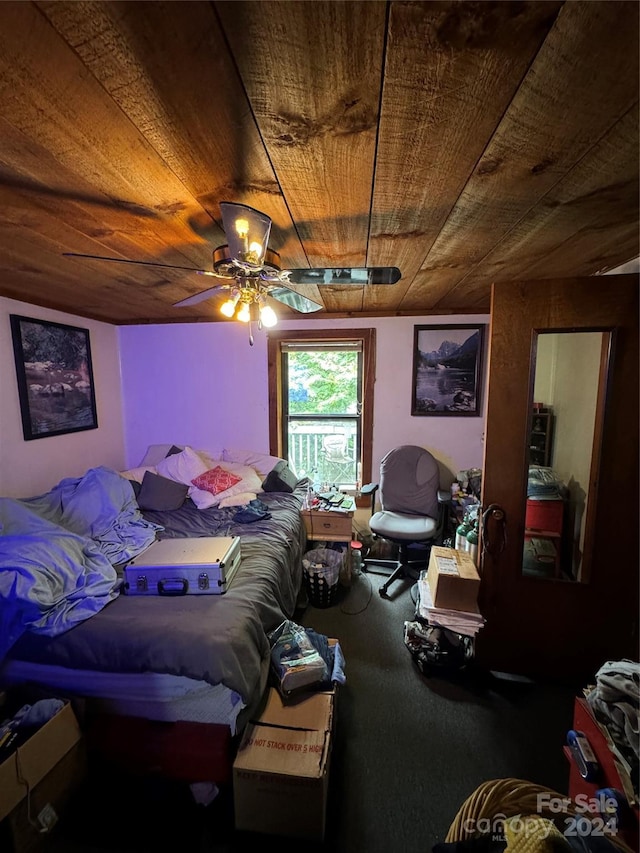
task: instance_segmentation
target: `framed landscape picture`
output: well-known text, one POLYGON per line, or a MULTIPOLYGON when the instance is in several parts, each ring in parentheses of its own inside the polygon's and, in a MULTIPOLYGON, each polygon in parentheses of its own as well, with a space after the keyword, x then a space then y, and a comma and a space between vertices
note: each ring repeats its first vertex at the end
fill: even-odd
POLYGON ((480 412, 481 366, 484 332, 484 325, 421 325, 414 328, 413 377, 411 414, 417 416, 478 416, 480 412))
POLYGON ((15 362, 24 438, 29 440, 98 428, 89 335, 88 330, 67 325, 10 314, 15 362))

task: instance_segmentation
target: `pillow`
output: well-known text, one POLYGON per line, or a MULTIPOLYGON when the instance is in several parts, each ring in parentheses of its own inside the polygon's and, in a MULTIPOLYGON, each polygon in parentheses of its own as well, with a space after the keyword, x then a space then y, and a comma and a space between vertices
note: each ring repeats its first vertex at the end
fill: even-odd
POLYGON ((134 481, 141 484, 146 472, 156 473, 156 468, 152 466, 148 466, 146 467, 142 466, 134 468, 119 472, 121 476, 131 481, 134 481))
POLYGON ((139 466, 154 466, 168 455, 170 450, 177 445, 165 444, 151 444, 148 448, 139 466))
POLYGON ((140 509, 160 511, 173 510, 180 508, 186 499, 189 486, 150 472, 145 472, 137 499, 140 509))
POLYGON ((230 462, 219 462, 212 467, 219 467, 238 476, 241 480, 226 490, 215 495, 206 490, 200 489, 193 485, 189 492, 189 496, 199 509, 205 509, 217 505, 226 498, 247 492, 256 493, 262 490, 261 478, 252 467, 230 462))
POLYGON ((205 464, 207 468, 207 470, 215 467, 223 462, 222 455, 223 455, 221 450, 218 454, 204 450, 199 449, 195 451, 205 464))
POLYGON ((192 480, 192 484, 197 488, 203 490, 208 491, 214 495, 227 490, 241 481, 241 478, 219 466, 205 472, 192 480))
POLYGON ((207 470, 207 466, 191 447, 187 446, 182 452, 164 457, 156 466, 156 472, 160 475, 188 486, 189 488, 189 494, 191 497, 192 480, 207 470))
POLYGON ((230 496, 222 499, 218 505, 221 508, 227 507, 244 506, 249 504, 253 500, 257 499, 257 493, 243 492, 236 495, 230 496))
POLYGON ((283 492, 292 493, 298 482, 296 475, 290 469, 286 461, 281 460, 267 476, 262 485, 263 492, 283 492))
POLYGON ((258 473, 262 480, 270 473, 279 462, 286 461, 281 458, 254 451, 249 451, 232 448, 223 450, 223 460, 231 462, 240 463, 253 467, 258 473))

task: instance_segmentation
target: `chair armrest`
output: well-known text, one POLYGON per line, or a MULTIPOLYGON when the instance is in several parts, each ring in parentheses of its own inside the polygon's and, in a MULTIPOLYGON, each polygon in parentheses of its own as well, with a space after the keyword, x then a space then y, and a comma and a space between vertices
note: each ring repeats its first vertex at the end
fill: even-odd
POLYGON ((371 513, 373 516, 375 509, 376 493, 379 487, 379 483, 370 483, 361 487, 360 491, 361 495, 366 496, 370 496, 371 502, 371 513))

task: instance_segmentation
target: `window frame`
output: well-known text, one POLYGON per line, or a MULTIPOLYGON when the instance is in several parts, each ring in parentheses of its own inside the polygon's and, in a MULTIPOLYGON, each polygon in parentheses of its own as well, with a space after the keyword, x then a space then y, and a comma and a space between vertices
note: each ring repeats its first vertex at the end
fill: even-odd
MULTIPOLYGON (((283 456, 283 435, 284 421, 283 414, 285 402, 282 350, 281 344, 309 343, 313 342, 321 346, 323 342, 350 341, 358 340, 362 347, 362 389, 363 393, 361 419, 360 453, 362 485, 372 481, 372 458, 376 339, 374 328, 332 330, 324 329, 312 330, 270 331, 268 335, 269 431, 270 453, 275 456, 283 456)), ((364 499, 362 506, 368 504, 364 499)))

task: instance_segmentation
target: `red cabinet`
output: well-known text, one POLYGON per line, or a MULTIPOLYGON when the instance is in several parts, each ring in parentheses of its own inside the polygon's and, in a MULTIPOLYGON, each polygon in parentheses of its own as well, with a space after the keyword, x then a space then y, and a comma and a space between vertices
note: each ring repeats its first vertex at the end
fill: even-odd
MULTIPOLYGON (((633 800, 630 780, 626 779, 624 770, 618 766, 616 757, 610 749, 605 735, 593 715, 587 700, 577 697, 574 706, 574 715, 573 728, 583 732, 586 736, 599 764, 599 772, 597 778, 591 783, 582 778, 575 761, 568 747, 563 748, 570 763, 569 796, 574 803, 578 794, 583 798, 595 798, 597 791, 603 788, 613 788, 627 795, 628 799, 633 800)), ((638 806, 637 802, 624 814, 619 827, 620 837, 634 850, 638 850, 639 826, 638 806)))

